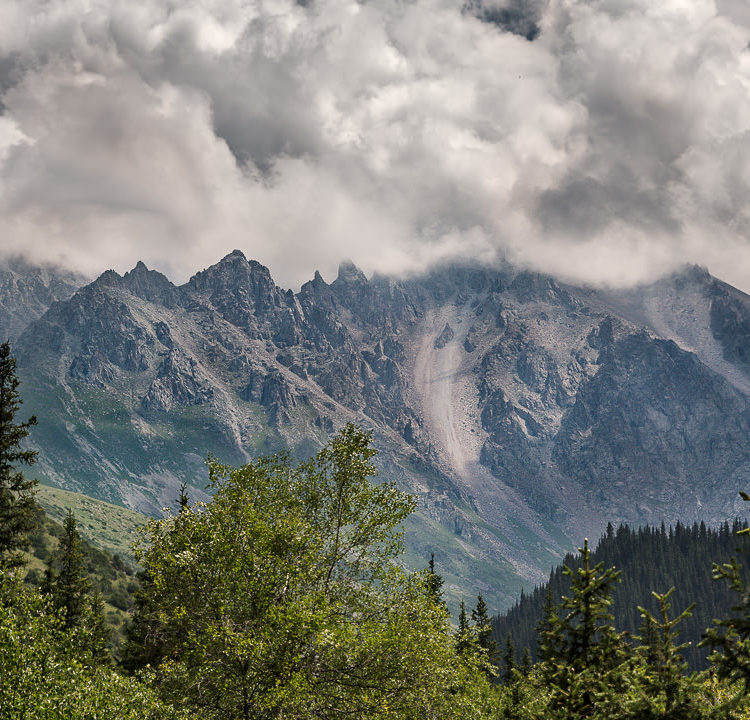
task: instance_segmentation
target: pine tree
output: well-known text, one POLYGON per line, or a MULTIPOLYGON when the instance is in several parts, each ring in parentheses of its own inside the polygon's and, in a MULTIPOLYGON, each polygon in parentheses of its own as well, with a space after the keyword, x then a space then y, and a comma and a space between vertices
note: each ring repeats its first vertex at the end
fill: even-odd
POLYGON ((496 643, 492 638, 492 625, 487 606, 480 592, 477 597, 477 603, 471 614, 472 620, 476 628, 476 631, 480 646, 487 652, 488 659, 493 660, 496 650, 496 643))
POLYGON ((16 375, 16 363, 7 341, 0 345, 0 564, 10 567, 16 567, 23 564, 21 552, 26 546, 26 534, 34 528, 37 516, 33 490, 36 481, 27 479, 14 467, 19 464, 29 465, 34 464, 37 452, 21 449, 20 443, 29 433, 29 428, 37 423, 33 415, 24 423, 14 423, 15 416, 22 402, 18 390, 19 381, 16 375))
POLYGON ((503 653, 503 665, 501 677, 504 683, 509 684, 514 678, 514 673, 516 666, 515 649, 510 631, 508 633, 506 639, 505 649, 503 653))
POLYGON ((615 631, 610 606, 614 586, 620 579, 620 573, 613 568, 605 569, 602 562, 590 567, 590 552, 587 538, 580 549, 582 564, 576 571, 565 565, 563 572, 571 578, 571 594, 562 598, 561 615, 554 611, 549 614, 542 632, 541 647, 544 660, 542 671, 550 692, 549 718, 564 718, 568 720, 591 717, 610 701, 616 702, 615 697, 621 689, 621 681, 616 672, 625 659, 625 645, 623 637, 615 631))
MULTIPOLYGON (((750 694, 750 593, 740 565, 736 558, 732 557, 730 562, 714 566, 714 580, 727 580, 738 600, 731 608, 735 616, 715 621, 715 625, 706 632, 706 638, 701 644, 710 646, 714 652, 710 658, 719 676, 742 683, 745 696, 750 694)), ((750 528, 735 530, 736 535, 747 536, 750 532, 750 528)), ((740 495, 744 501, 750 501, 749 494, 741 490, 740 495)), ((725 523, 724 533, 729 533, 729 526, 725 523)))
POLYGON ((436 604, 445 605, 445 602, 442 593, 443 579, 441 575, 436 572, 435 567, 434 553, 431 553, 431 555, 427 570, 426 581, 428 591, 436 604))
POLYGON ((651 593, 659 605, 658 617, 642 607, 638 608, 643 619, 641 645, 637 650, 645 667, 645 673, 641 681, 641 688, 634 707, 628 709, 631 716, 644 720, 652 718, 663 720, 698 720, 704 716, 702 708, 706 699, 700 695, 700 680, 697 675, 686 676, 687 665, 681 653, 689 644, 676 644, 679 632, 676 628, 682 622, 690 617, 694 604, 687 608, 674 618, 670 618, 671 604, 669 600, 675 590, 673 586, 667 593, 651 593))
POLYGON ((72 511, 68 510, 67 516, 64 522, 64 533, 59 542, 58 548, 49 561, 46 584, 55 606, 62 612, 64 627, 68 629, 80 626, 91 585, 87 575, 80 535, 72 511))
POLYGON ((522 656, 519 668, 522 675, 526 676, 530 671, 532 667, 532 659, 530 649, 526 647, 522 656))
POLYGON ((111 659, 109 648, 111 637, 111 632, 105 618, 104 609, 104 604, 101 594, 97 591, 89 596, 85 613, 84 625, 85 629, 85 645, 94 660, 100 663, 109 663, 111 659))
POLYGON ((460 610, 458 623, 458 627, 455 634, 455 643, 458 654, 462 656, 466 656, 474 650, 476 645, 476 636, 469 622, 464 601, 461 600, 460 610))

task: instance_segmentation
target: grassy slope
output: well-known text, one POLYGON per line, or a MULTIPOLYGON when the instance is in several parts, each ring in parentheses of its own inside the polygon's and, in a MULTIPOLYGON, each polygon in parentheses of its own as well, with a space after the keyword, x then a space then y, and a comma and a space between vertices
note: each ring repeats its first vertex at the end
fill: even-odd
MULTIPOLYGON (((81 532, 87 570, 92 589, 101 593, 105 608, 105 616, 112 631, 112 643, 114 648, 122 642, 127 613, 133 602, 133 594, 137 587, 137 583, 134 570, 117 555, 94 546, 88 541, 82 527, 81 532)), ((51 557, 59 548, 59 541, 64 532, 60 522, 41 511, 38 518, 37 528, 30 536, 30 549, 26 556, 26 581, 32 584, 39 585, 43 583, 45 571, 51 557)))
POLYGON ((118 555, 132 565, 134 561, 132 546, 137 538, 139 528, 147 523, 148 517, 140 513, 77 493, 47 486, 38 485, 37 502, 52 519, 62 523, 69 509, 74 513, 80 534, 95 547, 118 555))

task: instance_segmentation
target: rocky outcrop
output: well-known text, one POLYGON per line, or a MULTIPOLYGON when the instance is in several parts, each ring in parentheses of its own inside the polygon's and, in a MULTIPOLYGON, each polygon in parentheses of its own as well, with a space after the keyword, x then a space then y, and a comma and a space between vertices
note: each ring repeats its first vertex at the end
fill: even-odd
POLYGON ((52 266, 45 267, 33 265, 19 258, 11 258, 0 263, 0 338, 15 341, 29 323, 38 318, 56 301, 69 299, 77 289, 88 281, 84 276, 52 266))

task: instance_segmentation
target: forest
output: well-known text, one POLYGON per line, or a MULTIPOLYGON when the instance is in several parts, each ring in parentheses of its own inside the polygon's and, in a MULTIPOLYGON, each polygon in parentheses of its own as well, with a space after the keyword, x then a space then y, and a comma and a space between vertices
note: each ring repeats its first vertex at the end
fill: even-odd
MULTIPOLYGON (((493 625, 481 595, 469 610, 464 603, 454 625, 442 596, 442 579, 432 559, 423 571, 409 572, 402 566, 402 522, 416 508, 414 499, 389 482, 377 482, 371 434, 348 424, 308 461, 296 462, 284 455, 261 457, 237 469, 208 459, 211 500, 195 503, 183 490, 173 511, 149 522, 135 551, 139 568, 134 598, 121 643, 114 652, 99 582, 92 582, 75 516, 69 514, 47 559, 45 572, 25 583, 28 541, 38 530, 40 515, 34 501, 34 483, 19 468, 33 464, 36 455, 23 444, 37 419, 18 420, 21 397, 10 347, 0 344, 0 718, 24 720, 146 718, 213 720, 387 718, 393 720, 491 718, 538 720, 590 718, 750 718, 750 602, 739 560, 725 556, 730 543, 745 541, 747 527, 610 530, 595 554, 586 542, 553 579, 537 620, 524 598, 514 610, 536 634, 535 641, 518 636, 529 652, 516 653, 512 642, 498 643, 501 619, 493 625), (727 611, 708 627, 701 642, 709 656, 707 669, 690 669, 680 632, 698 613, 657 571, 658 546, 669 556, 692 543, 717 556, 711 581, 729 600, 727 611), (617 600, 622 577, 614 565, 630 553, 655 570, 642 573, 627 600, 617 600), (648 594, 628 617, 637 630, 616 628, 617 603, 637 598, 641 589, 648 594)), ((686 565, 674 571, 677 585, 687 573, 686 565)), ((136 582, 131 576, 111 576, 115 582, 136 582)))

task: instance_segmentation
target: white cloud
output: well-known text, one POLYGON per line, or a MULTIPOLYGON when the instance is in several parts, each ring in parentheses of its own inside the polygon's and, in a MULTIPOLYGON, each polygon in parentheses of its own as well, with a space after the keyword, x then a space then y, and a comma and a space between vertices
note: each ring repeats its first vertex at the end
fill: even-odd
POLYGON ((405 272, 451 256, 490 259, 499 251, 525 264, 575 280, 621 284, 648 278, 686 261, 701 263, 750 290, 750 161, 750 53, 750 22, 743 2, 701 0, 558 0, 461 5, 447 0, 371 0, 311 0, 306 6, 286 0, 229 0, 135 3, 113 0, 16 0, 0 7, 0 228, 4 249, 64 262, 92 273, 109 266, 125 271, 139 258, 181 280, 236 247, 269 265, 278 283, 297 286, 319 268, 330 278, 340 258, 349 257, 369 271, 405 272), (541 27, 536 41, 502 30, 506 27, 541 27))

